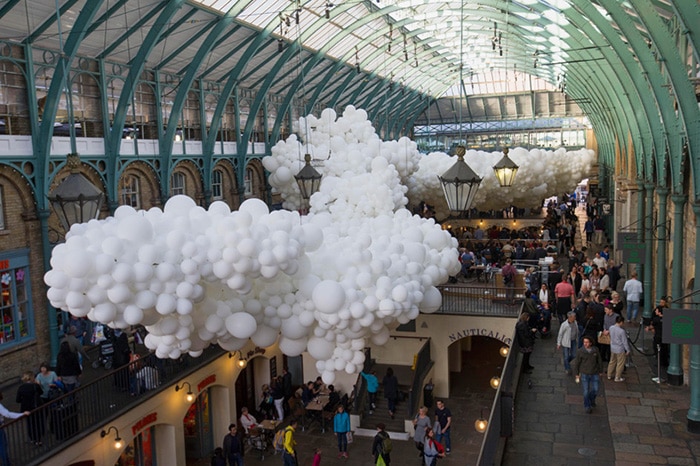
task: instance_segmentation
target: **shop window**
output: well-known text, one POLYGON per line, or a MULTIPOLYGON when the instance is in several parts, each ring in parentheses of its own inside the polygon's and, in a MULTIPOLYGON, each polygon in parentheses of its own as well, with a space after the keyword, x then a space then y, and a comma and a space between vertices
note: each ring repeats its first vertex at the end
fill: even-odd
POLYGON ((131 175, 127 175, 122 178, 121 185, 119 189, 121 200, 121 205, 127 205, 140 210, 140 196, 139 181, 138 177, 131 175))
POLYGON ((33 338, 32 311, 28 259, 28 250, 24 250, 18 253, 11 253, 0 256, 0 350, 33 338))
POLYGON ((222 192, 223 174, 222 170, 216 169, 212 174, 212 200, 222 200, 223 198, 222 192))
POLYGON ((6 228, 5 224, 4 211, 4 196, 3 187, 4 186, 0 185, 0 230, 5 230, 6 228))
POLYGON ((185 195, 185 177, 183 173, 179 172, 174 172, 171 177, 171 196, 180 195, 185 195))
POLYGON ((245 173, 244 184, 244 189, 245 189, 244 193, 246 197, 249 197, 253 195, 253 188, 254 172, 251 168, 247 168, 245 173))
POLYGON ((135 437, 133 442, 126 447, 115 464, 115 466, 153 466, 157 465, 155 442, 155 425, 148 429, 144 430, 135 437))

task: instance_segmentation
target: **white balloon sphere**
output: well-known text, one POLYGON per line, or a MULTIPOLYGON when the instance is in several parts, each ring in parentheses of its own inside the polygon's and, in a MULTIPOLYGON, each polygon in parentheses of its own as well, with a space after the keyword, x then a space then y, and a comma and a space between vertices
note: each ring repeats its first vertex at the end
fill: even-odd
POLYGON ((333 384, 335 381, 336 376, 335 372, 329 371, 324 371, 322 374, 322 380, 326 385, 333 384))
POLYGON ((305 338, 299 339, 292 339, 282 336, 281 335, 279 342, 279 348, 285 355, 294 357, 295 356, 299 356, 306 349, 307 341, 305 338))
POLYGON ((424 291, 423 299, 419 305, 420 311, 424 313, 433 313, 440 309, 442 302, 442 296, 439 290, 436 287, 432 286, 424 291))
POLYGON ((239 339, 246 339, 251 337, 257 330, 257 323, 255 319, 252 315, 242 312, 235 313, 226 318, 225 322, 226 328, 230 334, 239 339))
POLYGON ((279 332, 271 327, 263 325, 258 325, 256 332, 251 336, 251 340, 256 346, 263 347, 268 347, 272 345, 276 340, 278 336, 279 332))
POLYGON ((330 280, 325 280, 316 285, 313 291, 312 298, 317 310, 323 313, 330 314, 338 312, 345 301, 346 296, 345 291, 338 282, 330 280))
POLYGON ((309 339, 307 347, 309 353, 314 359, 321 360, 329 359, 333 354, 333 343, 326 340, 323 338, 313 337, 309 339))

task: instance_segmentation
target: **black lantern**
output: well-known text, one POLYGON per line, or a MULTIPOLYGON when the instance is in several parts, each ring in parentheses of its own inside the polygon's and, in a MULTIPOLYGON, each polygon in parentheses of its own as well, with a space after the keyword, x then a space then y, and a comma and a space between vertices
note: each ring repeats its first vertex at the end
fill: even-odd
POLYGON ((97 218, 104 199, 104 193, 79 172, 80 162, 78 153, 68 154, 66 164, 70 169, 70 174, 49 194, 48 198, 56 213, 64 230, 68 232, 73 224, 86 222, 97 218))
POLYGON ((508 156, 509 149, 507 147, 502 150, 504 155, 493 168, 496 177, 501 187, 510 187, 513 183, 517 172, 519 168, 508 156))
POLYGON ((482 179, 465 163, 464 158, 466 151, 464 146, 460 145, 456 147, 456 152, 458 159, 455 164, 439 177, 448 206, 451 211, 460 212, 468 212, 473 201, 482 179))
POLYGON ((300 189, 302 199, 309 200, 312 195, 318 191, 322 176, 311 164, 311 155, 307 153, 305 156, 305 164, 304 166, 295 177, 300 189))

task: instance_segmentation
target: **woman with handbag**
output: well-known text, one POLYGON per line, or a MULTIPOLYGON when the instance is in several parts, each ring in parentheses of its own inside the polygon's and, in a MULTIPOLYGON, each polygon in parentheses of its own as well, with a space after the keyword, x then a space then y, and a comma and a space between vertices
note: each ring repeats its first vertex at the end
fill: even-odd
POLYGON ((415 433, 414 434, 414 441, 417 448, 419 452, 419 457, 423 457, 423 453, 426 429, 429 429, 431 425, 431 420, 427 413, 428 413, 427 407, 423 406, 419 408, 419 411, 413 421, 415 433))
POLYGON ((334 431, 337 435, 338 449, 339 451, 338 458, 348 458, 347 448, 349 440, 352 435, 351 431, 350 418, 347 412, 346 413, 342 404, 337 407, 336 413, 333 419, 333 423, 334 431))

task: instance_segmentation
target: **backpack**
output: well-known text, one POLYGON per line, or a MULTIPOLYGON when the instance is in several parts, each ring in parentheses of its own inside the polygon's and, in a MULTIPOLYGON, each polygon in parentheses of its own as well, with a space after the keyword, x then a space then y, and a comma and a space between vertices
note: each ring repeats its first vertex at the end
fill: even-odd
POLYGON ((393 447, 392 442, 390 437, 386 432, 382 432, 380 436, 382 440, 380 446, 382 455, 383 454, 387 454, 391 453, 393 447))
POLYGON ((435 441, 431 439, 438 453, 439 454, 443 454, 445 453, 445 449, 443 445, 439 442, 435 441))
POLYGON ((286 429, 281 429, 277 431, 274 437, 273 444, 275 451, 280 452, 284 451, 284 443, 285 435, 286 433, 288 428, 284 428, 286 429))

